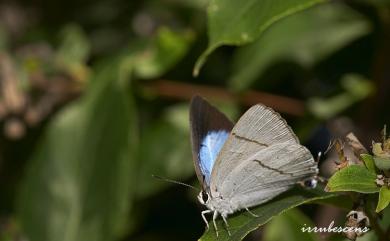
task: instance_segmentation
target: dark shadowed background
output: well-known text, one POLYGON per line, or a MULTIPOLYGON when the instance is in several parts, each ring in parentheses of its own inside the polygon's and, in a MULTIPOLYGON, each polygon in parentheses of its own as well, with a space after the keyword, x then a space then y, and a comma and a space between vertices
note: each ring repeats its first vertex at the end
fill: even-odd
MULTIPOLYGON (((336 1, 317 5, 277 21, 253 42, 239 47, 227 46, 219 48, 210 55, 196 78, 192 74, 195 63, 208 44, 206 0, 148 0, 36 1, 0 1, 0 241, 32 241, 197 240, 205 230, 196 197, 197 193, 187 188, 151 177, 157 175, 197 186, 192 160, 189 136, 188 108, 191 95, 201 94, 235 121, 251 104, 264 103, 282 114, 301 140, 314 154, 326 150, 331 139, 342 137, 351 130, 368 148, 373 140, 380 140, 380 131, 390 118, 390 6, 388 1, 336 1)), ((248 236, 246 240, 302 240, 301 234, 294 234, 304 223, 311 222, 326 226, 332 220, 343 222, 345 211, 309 205, 290 212, 248 236), (278 227, 286 231, 278 232, 278 227)), ((321 159, 321 173, 328 177, 334 169, 333 159, 321 159)), ((224 28, 232 27, 227 20, 224 28)))

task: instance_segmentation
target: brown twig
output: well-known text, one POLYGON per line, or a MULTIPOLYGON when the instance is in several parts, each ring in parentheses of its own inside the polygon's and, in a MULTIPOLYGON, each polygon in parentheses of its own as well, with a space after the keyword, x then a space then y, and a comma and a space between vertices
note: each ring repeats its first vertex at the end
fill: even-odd
POLYGON ((6 104, 7 110, 13 113, 18 113, 22 112, 25 106, 25 101, 26 103, 25 97, 23 93, 18 85, 20 82, 17 76, 17 73, 11 59, 8 55, 4 53, 0 53, 0 77, 1 95, 3 98, 3 100, 6 104))
POLYGON ((250 106, 259 103, 261 103, 271 107, 280 112, 297 116, 301 116, 304 114, 305 110, 304 102, 299 100, 288 97, 275 95, 273 94, 257 91, 247 91, 241 94, 236 94, 223 88, 182 83, 166 80, 158 80, 146 86, 147 90, 157 93, 160 96, 183 100, 189 100, 193 95, 198 94, 210 99, 215 99, 233 101, 239 102, 247 106, 250 106))

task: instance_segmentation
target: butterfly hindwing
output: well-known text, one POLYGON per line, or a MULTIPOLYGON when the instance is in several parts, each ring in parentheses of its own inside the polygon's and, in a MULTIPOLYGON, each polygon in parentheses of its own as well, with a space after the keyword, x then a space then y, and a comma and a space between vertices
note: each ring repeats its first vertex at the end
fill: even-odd
POLYGON ((233 127, 233 123, 223 114, 201 97, 195 95, 192 99, 190 106, 190 123, 191 139, 194 163, 197 176, 201 184, 204 189, 208 188, 210 184, 210 178, 215 161, 221 149, 228 137, 230 132, 233 127))
POLYGON ((219 191, 224 197, 242 208, 246 208, 254 206, 269 200, 282 192, 287 190, 298 182, 316 175, 318 171, 317 166, 310 152, 302 145, 289 142, 284 142, 273 145, 259 151, 248 159, 244 160, 238 165, 234 169, 219 187, 219 191))

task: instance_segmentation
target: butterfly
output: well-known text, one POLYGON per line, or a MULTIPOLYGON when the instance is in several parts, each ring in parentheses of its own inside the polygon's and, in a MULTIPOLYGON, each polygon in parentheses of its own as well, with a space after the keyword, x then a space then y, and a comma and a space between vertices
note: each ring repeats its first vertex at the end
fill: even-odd
POLYGON ((218 237, 216 222, 217 216, 221 216, 227 228, 228 227, 227 216, 243 209, 256 216, 248 209, 266 202, 297 184, 309 180, 314 185, 318 172, 317 163, 307 148, 299 144, 299 140, 283 118, 276 112, 270 108, 260 104, 255 105, 245 112, 235 125, 222 113, 200 96, 194 96, 191 101, 190 108, 190 127, 193 159, 197 176, 202 187, 201 191, 197 197, 200 203, 206 206, 207 210, 202 211, 201 216, 209 230, 209 226, 205 214, 213 213, 213 224, 218 237))

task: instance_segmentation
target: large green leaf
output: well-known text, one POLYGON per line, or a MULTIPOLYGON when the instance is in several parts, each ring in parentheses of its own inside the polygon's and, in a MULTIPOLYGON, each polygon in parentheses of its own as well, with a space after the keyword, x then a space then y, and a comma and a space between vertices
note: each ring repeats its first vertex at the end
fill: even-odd
POLYGON ((354 201, 352 197, 349 195, 341 195, 342 194, 329 198, 325 199, 321 199, 313 201, 312 203, 322 205, 332 206, 337 207, 341 209, 350 210, 353 206, 354 201))
POLYGON ((118 81, 118 63, 106 67, 97 73, 95 78, 83 98, 63 110, 51 121, 35 154, 30 162, 25 179, 22 184, 22 192, 19 199, 19 218, 25 233, 30 241, 78 241, 82 240, 107 241, 114 240, 125 231, 130 204, 131 190, 135 170, 132 166, 135 160, 134 155, 136 140, 135 129, 136 113, 127 88, 123 81, 118 81))
POLYGON ((194 68, 194 75, 198 75, 199 70, 206 60, 207 56, 217 48, 223 45, 242 45, 252 42, 272 24, 281 19, 296 12, 303 10, 315 4, 326 1, 324 0, 291 0, 287 1, 281 0, 247 0, 243 1, 229 0, 212 0, 208 7, 208 27, 209 43, 207 48, 198 59, 194 68))
POLYGON ((326 187, 326 190, 330 192, 349 191, 364 193, 374 193, 379 192, 379 188, 376 184, 375 179, 376 181, 376 174, 372 172, 362 165, 350 165, 338 171, 330 178, 326 187))
POLYGON ((358 37, 368 32, 369 28, 368 24, 364 18, 351 9, 339 3, 330 3, 317 6, 302 12, 293 15, 283 19, 276 23, 252 44, 237 49, 233 59, 233 69, 229 84, 232 89, 237 90, 242 90, 247 88, 266 71, 267 68, 278 60, 293 60, 306 67, 311 67, 311 66, 358 37))
POLYGON ((219 229, 219 236, 217 239, 215 230, 212 227, 212 223, 209 223, 210 229, 199 239, 203 241, 220 240, 227 240, 232 241, 237 240, 241 240, 250 232, 270 221, 274 217, 291 209, 300 205, 322 199, 334 197, 334 195, 330 195, 322 191, 316 190, 306 190, 298 188, 289 191, 270 201, 251 210, 254 213, 259 217, 254 217, 246 211, 240 212, 228 218, 229 228, 232 236, 229 236, 221 220, 217 220, 217 224, 219 229))
POLYGON ((139 164, 137 174, 138 185, 137 186, 137 198, 142 198, 155 192, 166 186, 168 182, 162 181, 151 177, 155 175, 181 181, 193 175, 193 167, 188 124, 188 105, 178 105, 166 110, 163 117, 159 118, 149 126, 147 126, 145 132, 141 133, 140 146, 138 154, 139 164))
POLYGON ((303 241, 301 240, 310 241, 318 241, 319 239, 315 233, 311 232, 302 232, 302 227, 314 227, 313 222, 305 215, 297 209, 293 209, 288 211, 283 214, 276 217, 268 224, 267 224, 265 233, 263 241, 303 241), (283 230, 280 228, 283 227, 283 230))

